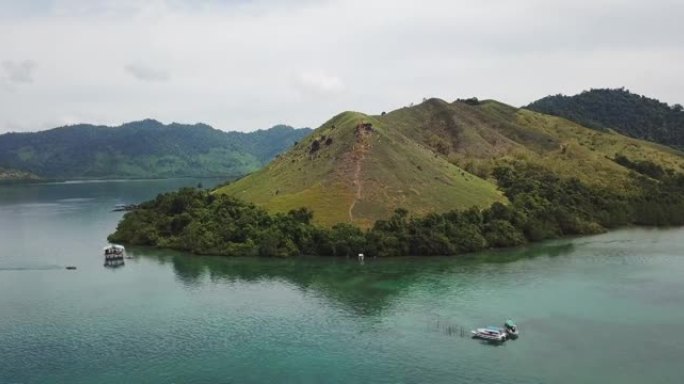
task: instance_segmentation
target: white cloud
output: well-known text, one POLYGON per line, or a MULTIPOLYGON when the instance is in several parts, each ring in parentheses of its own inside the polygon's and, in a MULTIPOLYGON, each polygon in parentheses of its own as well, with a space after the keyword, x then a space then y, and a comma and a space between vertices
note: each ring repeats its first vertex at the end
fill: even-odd
POLYGON ((312 94, 316 96, 326 96, 335 95, 343 92, 345 88, 342 80, 336 76, 327 74, 322 71, 312 71, 310 72, 302 72, 296 77, 295 82, 298 88, 303 92, 308 94, 312 94))
POLYGON ((157 81, 167 81, 170 77, 168 73, 160 69, 155 68, 139 63, 129 64, 124 67, 125 71, 134 77, 139 80, 156 82, 157 81))
POLYGON ((34 79, 34 71, 36 67, 36 63, 30 60, 16 61, 6 60, 1 62, 1 66, 4 72, 4 77, 8 83, 21 84, 32 83, 34 79))
POLYGON ((163 121, 206 122, 222 129, 253 130, 281 122, 301 126, 316 126, 342 109, 379 113, 431 96, 452 100, 459 97, 495 98, 519 106, 548 94, 577 92, 590 87, 621 86, 674 103, 684 103, 684 78, 680 73, 684 63, 684 2, 677 0, 632 1, 628 0, 577 0, 572 2, 544 0, 320 0, 198 0, 84 0, 16 1, 0 0, 0 59, 12 63, 0 72, 0 88, 13 88, 15 92, 0 92, 0 117, 16 126, 44 129, 67 120, 111 124, 151 117, 163 121), (31 58, 40 64, 40 77, 30 87, 20 86, 36 76, 35 64, 24 70, 17 58, 31 58))

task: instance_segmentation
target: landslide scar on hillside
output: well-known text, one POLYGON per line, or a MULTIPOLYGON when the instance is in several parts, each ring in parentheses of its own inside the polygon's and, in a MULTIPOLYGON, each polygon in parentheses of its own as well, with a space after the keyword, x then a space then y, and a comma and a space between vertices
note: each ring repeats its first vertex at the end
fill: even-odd
POLYGON ((369 139, 373 132, 373 127, 371 123, 364 123, 366 122, 357 124, 355 131, 355 141, 351 155, 354 162, 354 171, 352 177, 352 184, 356 189, 352 202, 349 208, 349 219, 351 223, 354 220, 353 211, 357 203, 363 195, 363 184, 361 176, 362 165, 365 159, 365 156, 370 147, 370 141, 369 139))

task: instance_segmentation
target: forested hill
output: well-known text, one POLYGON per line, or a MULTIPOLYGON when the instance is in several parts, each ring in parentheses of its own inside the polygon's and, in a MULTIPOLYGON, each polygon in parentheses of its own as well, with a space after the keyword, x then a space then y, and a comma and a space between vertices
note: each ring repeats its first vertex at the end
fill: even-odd
POLYGON ((62 127, 35 133, 9 133, 0 135, 0 167, 31 173, 43 178, 86 178, 220 176, 240 175, 256 170, 297 141, 310 133, 311 129, 296 129, 286 126, 276 126, 270 129, 247 133, 221 131, 204 124, 187 125, 174 123, 167 126, 153 119, 129 123, 116 127, 97 126, 84 124, 62 127))
POLYGON ((574 96, 557 95, 545 97, 530 104, 527 108, 539 112, 563 117, 588 127, 600 130, 612 129, 622 134, 636 138, 655 142, 681 149, 684 148, 684 109, 679 103, 671 106, 658 100, 635 94, 621 87, 620 89, 593 89, 574 96))
POLYGON ((353 256, 361 252, 369 256, 414 255, 452 255, 489 248, 514 246, 556 237, 587 234, 629 225, 684 225, 684 154, 676 150, 609 131, 596 131, 562 118, 516 108, 494 101, 473 98, 451 102, 427 98, 423 103, 374 116, 350 111, 339 113, 259 171, 213 190, 187 189, 162 195, 125 214, 109 241, 125 244, 166 247, 202 254, 241 256, 291 256, 302 255, 353 256))

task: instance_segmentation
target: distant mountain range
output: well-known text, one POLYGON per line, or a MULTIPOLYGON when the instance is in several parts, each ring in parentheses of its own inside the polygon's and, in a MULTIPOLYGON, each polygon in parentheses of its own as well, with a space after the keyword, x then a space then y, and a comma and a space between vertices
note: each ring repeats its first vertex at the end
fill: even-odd
POLYGON ((97 126, 84 124, 62 127, 34 133, 8 133, 0 135, 0 167, 5 169, 4 174, 9 178, 26 178, 31 175, 49 179, 93 178, 135 178, 200 176, 219 176, 228 177, 241 175, 257 170, 280 153, 311 132, 308 128, 296 129, 283 125, 248 133, 220 131, 204 124, 187 125, 174 123, 166 125, 153 119, 128 123, 117 127, 97 126))
POLYGON ((670 105, 655 99, 633 93, 623 88, 618 89, 594 89, 572 96, 557 95, 545 97, 530 104, 527 108, 538 112, 563 117, 576 122, 590 128, 601 130, 613 130, 627 136, 655 142, 684 150, 684 108, 681 104, 670 105))

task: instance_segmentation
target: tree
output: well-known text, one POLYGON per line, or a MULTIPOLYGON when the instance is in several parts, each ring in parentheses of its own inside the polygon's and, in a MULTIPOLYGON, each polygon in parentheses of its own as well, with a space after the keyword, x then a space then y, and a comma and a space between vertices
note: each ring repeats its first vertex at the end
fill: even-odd
POLYGON ((333 248, 335 256, 354 256, 360 253, 364 253, 366 246, 366 239, 362 231, 357 227, 351 224, 344 223, 334 225, 330 233, 330 238, 333 248))
POLYGON ((487 240, 487 244, 492 247, 506 247, 517 246, 525 243, 526 240, 523 234, 508 221, 496 219, 490 222, 485 226, 484 238, 487 240))
POLYGON ((310 224, 311 220, 312 220, 314 215, 313 211, 307 208, 303 207, 302 208, 290 210, 288 213, 289 216, 296 221, 303 224, 310 224))

